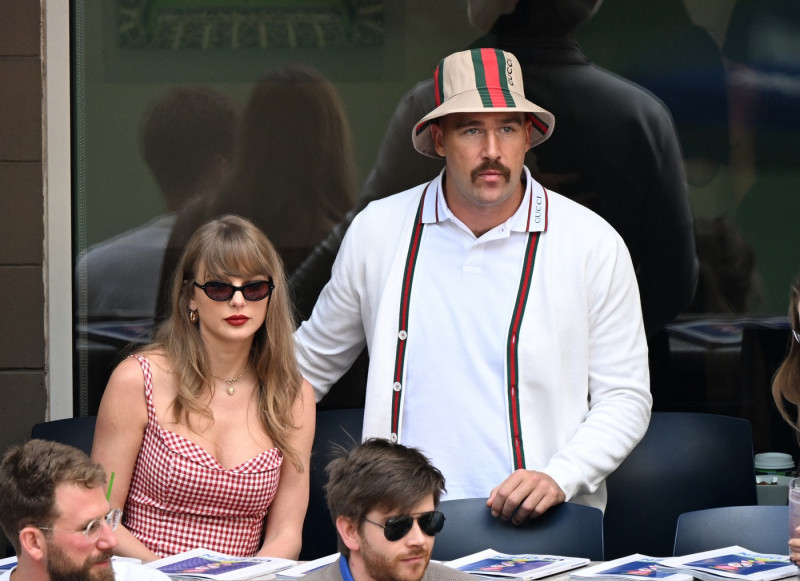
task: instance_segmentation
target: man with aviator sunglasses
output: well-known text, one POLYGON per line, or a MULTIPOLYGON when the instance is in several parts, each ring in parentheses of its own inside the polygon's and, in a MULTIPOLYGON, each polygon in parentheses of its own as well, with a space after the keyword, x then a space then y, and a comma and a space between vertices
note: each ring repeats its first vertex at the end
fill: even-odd
POLYGON ((0 580, 53 581, 109 581, 118 580, 165 581, 170 579, 160 571, 133 563, 111 560, 117 542, 114 532, 120 520, 121 509, 110 509, 106 494, 106 476, 102 466, 93 462, 80 450, 63 444, 36 439, 8 450, 0 465, 0 522, 17 555, 17 567, 0 574, 0 580))
POLYGON ((435 536, 445 525, 444 515, 436 509, 445 489, 443 476, 418 449, 372 437, 331 462, 326 469, 329 477, 326 492, 329 511, 337 529, 341 559, 306 576, 307 581, 449 581, 465 581, 473 579, 467 574, 430 561, 435 536))

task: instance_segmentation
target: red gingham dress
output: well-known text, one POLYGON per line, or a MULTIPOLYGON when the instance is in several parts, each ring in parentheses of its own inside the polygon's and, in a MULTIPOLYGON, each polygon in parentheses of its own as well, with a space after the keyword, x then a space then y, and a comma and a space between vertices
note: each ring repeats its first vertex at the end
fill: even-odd
POLYGON ((187 438, 160 427, 152 402, 152 375, 148 358, 137 356, 143 370, 148 416, 148 422, 133 473, 122 522, 134 536, 153 552, 162 557, 199 547, 237 556, 254 556, 261 546, 264 520, 277 490, 283 456, 277 448, 270 449, 234 468, 226 470, 209 453, 187 438))

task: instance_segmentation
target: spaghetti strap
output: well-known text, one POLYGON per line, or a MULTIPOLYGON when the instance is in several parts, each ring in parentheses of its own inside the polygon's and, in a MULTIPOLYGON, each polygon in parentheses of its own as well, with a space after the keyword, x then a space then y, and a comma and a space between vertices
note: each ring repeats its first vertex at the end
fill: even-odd
POLYGON ((153 404, 153 393, 152 374, 149 360, 144 355, 136 355, 135 357, 139 362, 143 371, 144 379, 145 394, 148 413, 148 423, 154 425, 158 425, 154 407, 153 404))

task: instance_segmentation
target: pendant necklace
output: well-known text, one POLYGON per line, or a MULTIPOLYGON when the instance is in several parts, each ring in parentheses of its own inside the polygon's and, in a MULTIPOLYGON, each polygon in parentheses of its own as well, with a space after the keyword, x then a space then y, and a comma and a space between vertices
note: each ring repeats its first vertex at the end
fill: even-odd
POLYGON ((226 379, 219 377, 212 373, 210 374, 217 379, 223 381, 227 384, 226 392, 230 396, 234 395, 235 391, 234 384, 242 377, 246 370, 249 364, 249 360, 245 365, 241 372, 235 377, 231 379, 226 379))

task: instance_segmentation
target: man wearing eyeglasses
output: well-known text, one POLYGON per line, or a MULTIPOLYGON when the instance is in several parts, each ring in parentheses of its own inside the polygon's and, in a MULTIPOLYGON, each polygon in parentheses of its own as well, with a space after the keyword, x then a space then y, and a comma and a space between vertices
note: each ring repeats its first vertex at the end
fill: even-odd
POLYGON ((93 462, 80 450, 63 444, 41 440, 32 440, 7 451, 0 465, 0 522, 17 555, 17 567, 0 574, 0 580, 51 581, 103 581, 122 580, 165 581, 169 578, 159 571, 133 563, 110 560, 117 543, 114 532, 121 515, 119 508, 110 510, 106 495, 106 477, 103 467, 93 462))
POLYGON ((419 450, 373 437, 332 461, 327 467, 328 479, 326 493, 329 510, 338 532, 339 560, 304 577, 308 581, 467 581, 472 579, 469 575, 442 565, 429 563, 436 533, 441 531, 445 523, 444 515, 436 510, 446 481, 440 472, 419 450))

